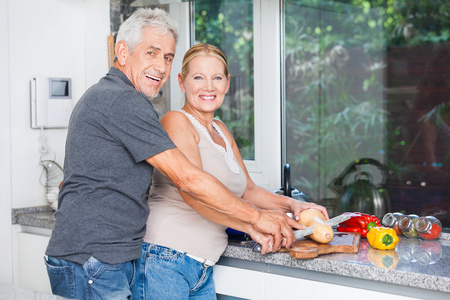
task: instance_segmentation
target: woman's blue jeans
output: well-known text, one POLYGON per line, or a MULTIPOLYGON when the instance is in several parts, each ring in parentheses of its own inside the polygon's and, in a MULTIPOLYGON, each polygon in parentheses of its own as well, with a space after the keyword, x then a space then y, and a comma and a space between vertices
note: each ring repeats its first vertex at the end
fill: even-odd
POLYGON ((133 299, 138 300, 156 299, 160 300, 169 299, 193 299, 204 300, 216 299, 216 295, 213 277, 213 266, 204 266, 199 262, 189 257, 184 253, 165 247, 147 243, 143 243, 142 250, 142 254, 136 268, 136 277, 132 286, 133 299))
POLYGON ((50 282, 53 294, 72 299, 131 299, 131 289, 130 287, 133 282, 135 273, 135 261, 111 265, 103 263, 92 257, 82 265, 72 262, 52 257, 48 257, 45 261, 50 282))

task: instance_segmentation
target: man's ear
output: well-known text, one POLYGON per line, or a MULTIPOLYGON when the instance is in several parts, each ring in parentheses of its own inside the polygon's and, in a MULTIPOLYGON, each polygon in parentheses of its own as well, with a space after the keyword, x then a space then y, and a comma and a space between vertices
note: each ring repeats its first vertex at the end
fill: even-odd
POLYGON ((118 41, 115 48, 117 60, 118 61, 120 65, 124 65, 127 59, 129 54, 129 50, 127 44, 123 41, 118 41))

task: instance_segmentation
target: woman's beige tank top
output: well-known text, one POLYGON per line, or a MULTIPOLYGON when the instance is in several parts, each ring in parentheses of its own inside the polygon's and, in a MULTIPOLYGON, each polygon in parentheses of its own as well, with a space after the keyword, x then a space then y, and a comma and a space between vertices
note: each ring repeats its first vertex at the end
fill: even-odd
MULTIPOLYGON (((152 184, 148 201, 150 213, 147 223, 147 232, 143 241, 171 248, 217 262, 227 245, 226 227, 215 223, 202 216, 185 203, 173 183, 162 175, 156 168, 153 173, 152 184)), ((229 143, 218 126, 213 122, 219 132, 227 145, 227 150, 214 143, 204 127, 191 115, 182 111, 190 120, 199 134, 199 141, 198 145, 204 170, 214 176, 237 196, 241 198, 247 185, 245 174, 237 162, 229 143)))

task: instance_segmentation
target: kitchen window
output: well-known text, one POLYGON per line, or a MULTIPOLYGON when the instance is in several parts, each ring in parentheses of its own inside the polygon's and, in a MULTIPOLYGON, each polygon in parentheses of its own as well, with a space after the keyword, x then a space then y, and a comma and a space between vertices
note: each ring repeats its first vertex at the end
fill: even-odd
POLYGON ((398 211, 409 214, 434 215, 448 228, 450 223, 450 91, 450 4, 445 1, 337 1, 283 0, 284 62, 283 99, 285 116, 283 120, 285 161, 291 164, 293 185, 327 207, 333 215, 346 210, 354 211, 366 201, 373 202, 369 187, 376 186, 389 211, 398 211))
MULTIPOLYGON (((344 195, 349 199, 364 199, 364 194, 354 192, 358 183, 372 191, 374 186, 389 211, 437 216, 448 230, 450 226, 450 80, 450 5, 448 1, 352 0, 332 1, 310 0, 254 1, 242 0, 163 1, 168 5, 163 5, 179 21, 182 40, 185 35, 189 37, 178 53, 184 53, 190 45, 199 42, 213 43, 223 49, 229 57, 232 77, 231 88, 226 104, 217 115, 229 126, 238 143, 250 173, 255 182, 271 190, 280 186, 283 164, 290 163, 292 186, 307 194, 311 200, 327 207, 332 216, 343 211, 341 200, 344 195)), ((177 87, 171 80, 171 102, 177 87)), ((347 210, 355 211, 355 206, 347 206, 347 210)), ((177 67, 174 62, 172 80, 177 67)), ((182 54, 175 58, 181 60, 182 54)))
MULTIPOLYGON (((267 62, 252 60, 250 30, 234 29, 234 40, 230 39, 232 27, 225 21, 249 25, 251 20, 250 3, 254 4, 254 14, 261 18, 261 23, 254 22, 254 32, 260 32, 264 48, 276 44, 277 34, 264 41, 268 33, 258 27, 273 18, 280 20, 281 76, 281 98, 282 162, 291 164, 292 185, 304 192, 314 201, 326 206, 332 215, 366 208, 383 217, 374 203, 362 205, 361 202, 382 201, 383 211, 398 211, 409 214, 434 215, 442 221, 445 227, 450 227, 450 190, 447 185, 450 180, 450 56, 450 24, 448 16, 450 6, 442 1, 429 2, 415 1, 349 1, 286 0, 280 2, 278 7, 270 7, 266 1, 195 1, 195 42, 201 41, 215 43, 226 51, 236 50, 237 66, 241 66, 239 74, 246 73, 246 84, 235 84, 236 89, 252 90, 252 68, 267 62), (214 33, 220 22, 222 27, 221 34, 214 33), (247 44, 243 52, 241 41, 246 38, 247 44), (376 197, 372 194, 375 190, 379 192, 376 197)), ((251 107, 246 106, 242 115, 236 114, 237 119, 226 119, 227 124, 235 124, 239 128, 252 128, 251 107)), ((269 99, 261 99, 264 104, 269 99)))

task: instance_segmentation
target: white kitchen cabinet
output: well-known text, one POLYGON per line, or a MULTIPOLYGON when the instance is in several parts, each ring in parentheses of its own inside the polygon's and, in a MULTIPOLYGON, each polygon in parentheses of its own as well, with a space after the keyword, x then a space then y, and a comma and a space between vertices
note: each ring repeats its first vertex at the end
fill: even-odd
POLYGON ((349 299, 349 294, 353 300, 358 298, 367 299, 401 300, 412 299, 417 299, 408 297, 361 289, 345 286, 291 277, 264 273, 264 299, 290 299, 317 299, 319 294, 321 299, 332 299, 336 300, 341 299, 345 300, 349 299))
POLYGON ((38 228, 34 228, 26 226, 13 225, 14 247, 15 248, 13 262, 14 276, 14 285, 25 288, 51 294, 51 289, 44 261, 45 250, 46 250, 51 234, 51 230, 38 228))
POLYGON ((220 265, 214 266, 214 279, 216 287, 216 292, 221 295, 247 299, 257 300, 262 299, 268 300, 289 299, 317 299, 319 294, 321 299, 332 299, 336 300, 343 299, 348 300, 350 294, 352 298, 395 300, 418 299, 398 295, 390 294, 351 287, 305 279, 279 275, 258 271, 237 268, 220 265))
POLYGON ((264 287, 263 282, 264 276, 262 272, 255 271, 230 267, 219 265, 215 265, 213 275, 217 295, 218 294, 247 299, 264 299, 264 287))

